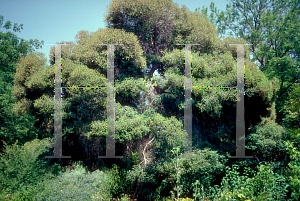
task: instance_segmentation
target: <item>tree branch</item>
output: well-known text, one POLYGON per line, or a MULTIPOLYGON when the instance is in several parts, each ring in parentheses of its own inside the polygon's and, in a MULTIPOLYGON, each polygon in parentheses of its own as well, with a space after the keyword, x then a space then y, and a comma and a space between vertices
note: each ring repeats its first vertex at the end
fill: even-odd
POLYGON ((293 79, 295 80, 286 88, 285 89, 284 91, 280 92, 279 98, 277 99, 281 100, 282 95, 286 92, 288 88, 289 88, 295 83, 297 79, 293 79))
POLYGON ((154 140, 155 136, 154 135, 153 139, 148 142, 145 147, 143 151, 143 155, 144 159, 139 165, 141 165, 142 162, 145 162, 145 165, 147 165, 146 162, 148 161, 145 156, 145 149, 147 148, 148 144, 149 144, 154 140))

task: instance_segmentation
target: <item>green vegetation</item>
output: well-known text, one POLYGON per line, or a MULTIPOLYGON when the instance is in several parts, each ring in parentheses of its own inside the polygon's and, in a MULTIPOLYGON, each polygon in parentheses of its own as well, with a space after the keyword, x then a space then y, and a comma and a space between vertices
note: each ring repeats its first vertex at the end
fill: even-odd
MULTIPOLYGON (((106 154, 106 89, 63 89, 62 122, 63 155, 72 159, 48 159, 44 157, 53 155, 54 143, 53 86, 55 55, 54 47, 50 51, 50 65, 47 65, 43 54, 34 51, 44 43, 36 40, 24 41, 11 32, 11 22, 7 20, 0 34, 0 141, 0 200, 243 200, 300 200, 300 132, 299 39, 299 3, 295 0, 278 1, 274 0, 231 1, 226 12, 220 12, 211 4, 211 16, 207 18, 207 8, 193 12, 168 0, 113 0, 109 6, 105 18, 108 27, 95 32, 79 31, 74 42, 57 42, 57 44, 71 44, 62 47, 62 86, 93 86, 106 87, 107 47, 99 44, 123 43, 115 47, 115 156, 125 156, 120 159, 98 159, 106 154), (185 55, 184 46, 178 44, 201 44, 192 47, 192 86, 237 86, 237 49, 231 43, 254 44, 245 48, 245 110, 246 154, 255 159, 228 159, 236 152, 236 89, 192 89, 193 125, 193 158, 184 158, 184 79, 185 55), (227 30, 232 31, 237 35, 223 38, 218 37, 227 30), (155 69, 160 73, 160 77, 152 76, 155 69)), ((15 24, 13 32, 21 31, 22 25, 15 24)), ((4 25, 4 19, 1 15, 0 24, 4 25)))

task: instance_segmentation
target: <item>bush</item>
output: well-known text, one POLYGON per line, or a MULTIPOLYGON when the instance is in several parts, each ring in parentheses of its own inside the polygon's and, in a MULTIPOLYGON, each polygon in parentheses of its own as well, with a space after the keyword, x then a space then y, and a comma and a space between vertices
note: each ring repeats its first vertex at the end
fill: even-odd
POLYGON ((39 160, 39 156, 47 151, 50 146, 50 139, 38 140, 37 139, 26 143, 22 146, 17 145, 18 141, 15 142, 15 144, 8 146, 4 141, 4 152, 0 154, 1 155, 0 162, 0 182, 1 186, 0 190, 9 193, 13 193, 17 190, 23 188, 24 184, 30 184, 28 185, 37 184, 47 172, 46 163, 48 162, 41 160, 39 160))
POLYGON ((275 122, 275 120, 270 118, 262 118, 262 120, 258 125, 254 127, 253 132, 247 137, 249 141, 248 142, 246 147, 249 147, 252 151, 253 149, 253 155, 258 156, 260 161, 268 161, 266 162, 274 161, 278 161, 283 160, 283 157, 286 153, 286 151, 284 143, 289 137, 287 132, 285 128, 275 122))
POLYGON ((86 170, 80 163, 77 163, 75 169, 68 173, 66 172, 60 173, 58 177, 54 179, 48 180, 50 181, 44 183, 44 186, 42 191, 38 193, 34 196, 34 200, 93 200, 103 200, 111 197, 109 190, 109 179, 103 171, 97 170, 91 173, 86 170))
POLYGON ((287 185, 286 180, 282 175, 274 174, 272 169, 264 165, 260 165, 258 168, 259 170, 253 178, 249 178, 248 175, 251 169, 247 169, 243 176, 240 176, 237 170, 237 166, 235 164, 232 169, 227 167, 227 172, 226 176, 222 180, 220 189, 216 184, 214 187, 210 187, 210 194, 208 197, 212 199, 227 200, 244 200, 242 201, 251 200, 263 200, 267 199, 272 200, 285 200, 287 192, 288 184, 287 185))
POLYGON ((291 197, 296 200, 299 200, 300 198, 300 190, 299 192, 300 186, 300 152, 299 152, 297 147, 295 147, 293 142, 287 141, 285 144, 290 155, 291 161, 288 165, 289 169, 290 167, 290 172, 288 178, 289 183, 291 190, 291 197))

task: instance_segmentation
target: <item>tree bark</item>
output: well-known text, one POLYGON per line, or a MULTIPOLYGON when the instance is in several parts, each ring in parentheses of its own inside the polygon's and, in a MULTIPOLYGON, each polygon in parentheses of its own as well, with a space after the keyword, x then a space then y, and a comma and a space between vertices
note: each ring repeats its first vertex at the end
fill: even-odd
POLYGON ((156 63, 158 64, 153 64, 153 65, 149 73, 150 74, 150 78, 154 77, 153 76, 153 74, 155 71, 156 70, 160 67, 160 63, 156 63))

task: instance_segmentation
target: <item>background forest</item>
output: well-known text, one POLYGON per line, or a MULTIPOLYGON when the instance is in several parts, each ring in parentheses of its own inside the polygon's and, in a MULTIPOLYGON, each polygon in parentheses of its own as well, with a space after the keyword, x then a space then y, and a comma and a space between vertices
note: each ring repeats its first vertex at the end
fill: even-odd
POLYGON ((97 159, 106 154, 106 89, 62 89, 62 121, 63 155, 72 158, 54 159, 44 157, 53 155, 54 139, 54 76, 55 50, 51 49, 50 65, 46 65, 45 55, 36 51, 43 45, 43 41, 34 40, 26 41, 12 32, 21 32, 22 26, 0 18, 1 31, 0 36, 0 139, 0 200, 285 200, 300 200, 300 154, 299 149, 300 119, 299 50, 300 44, 300 0, 231 0, 225 11, 219 11, 212 2, 210 9, 204 8, 191 11, 184 6, 180 7, 170 0, 113 0, 108 7, 105 19, 108 27, 95 32, 81 31, 75 36, 76 42, 62 41, 56 44, 71 44, 62 46, 62 86, 93 86, 106 87, 107 47, 99 44, 124 44, 115 46, 115 155, 124 157, 119 159, 97 159), (246 156, 255 156, 251 159, 232 159, 236 151, 236 113, 237 93, 235 89, 192 89, 193 153, 198 158, 187 158, 181 157, 184 152, 184 78, 185 56, 184 46, 175 44, 201 44, 192 46, 192 86, 237 86, 237 48, 228 44, 253 44, 245 47, 245 108, 246 156), (229 32, 231 37, 222 37, 229 32))

